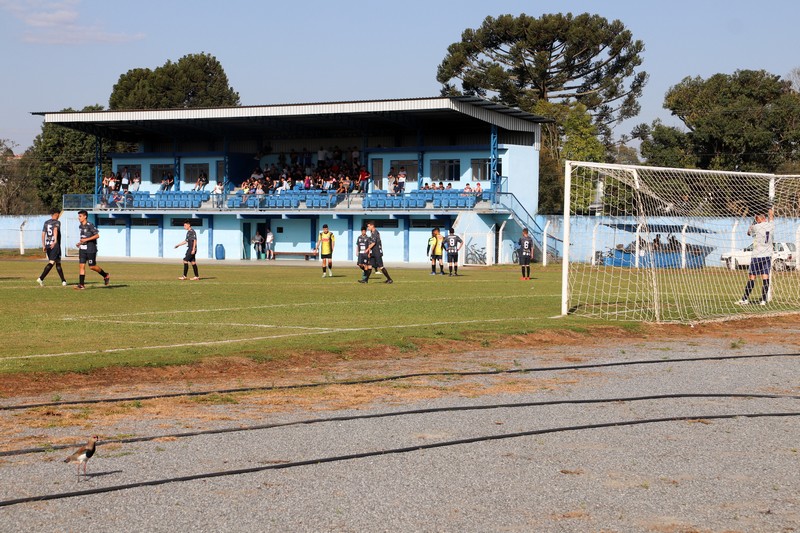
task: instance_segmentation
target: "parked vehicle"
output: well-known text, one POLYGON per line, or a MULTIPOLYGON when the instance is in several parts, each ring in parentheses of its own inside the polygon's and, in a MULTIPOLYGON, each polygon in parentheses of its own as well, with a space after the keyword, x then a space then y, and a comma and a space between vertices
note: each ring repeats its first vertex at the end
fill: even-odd
MULTIPOLYGON (((795 243, 787 242, 773 242, 772 270, 780 272, 789 269, 796 269, 797 267, 795 243)), ((753 246, 752 244, 745 248, 731 252, 726 252, 721 255, 721 261, 727 268, 732 269, 743 267, 749 267, 752 254, 753 246)))

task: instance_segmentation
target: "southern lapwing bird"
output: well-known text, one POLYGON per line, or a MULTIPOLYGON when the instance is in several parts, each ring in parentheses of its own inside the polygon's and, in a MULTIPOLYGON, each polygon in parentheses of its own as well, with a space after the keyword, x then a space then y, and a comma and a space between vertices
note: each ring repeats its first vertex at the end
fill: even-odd
POLYGON ((81 467, 83 465, 83 473, 86 477, 86 468, 88 460, 94 455, 96 448, 96 444, 99 439, 99 436, 92 436, 86 444, 78 449, 74 453, 64 460, 65 463, 76 463, 78 466, 78 475, 80 475, 81 467))

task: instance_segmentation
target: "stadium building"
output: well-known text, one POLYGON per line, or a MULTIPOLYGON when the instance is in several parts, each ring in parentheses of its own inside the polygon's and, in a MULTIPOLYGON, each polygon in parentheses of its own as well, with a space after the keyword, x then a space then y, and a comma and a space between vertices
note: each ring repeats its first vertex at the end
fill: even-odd
POLYGON ((428 98, 191 109, 37 113, 47 122, 94 135, 97 141, 94 195, 64 195, 65 211, 87 210, 102 233, 101 252, 104 257, 180 258, 184 252, 171 245, 184 239, 183 221, 190 218, 200 240, 198 258, 255 259, 251 241, 257 230, 263 236, 268 228, 274 233, 276 257, 309 257, 324 223, 336 237, 334 260, 354 260, 354 242, 363 224, 372 219, 381 230, 386 262, 425 262, 426 243, 432 228, 454 227, 465 239, 462 261, 477 264, 509 263, 522 227, 529 227, 542 251, 542 230, 536 222, 541 124, 548 119, 475 97, 436 97, 428 98), (339 191, 306 186, 304 178, 322 168, 326 177, 348 166, 364 167, 371 176, 364 190, 339 191), (114 195, 104 189, 101 162, 110 157, 113 171, 142 177, 138 191, 114 195), (264 194, 241 190, 257 166, 279 183, 284 174, 298 181, 264 194), (138 147, 134 152, 103 154, 99 151, 103 140, 123 141, 138 147), (389 173, 398 174, 402 166, 408 176, 403 191, 394 190, 389 173), (201 176, 207 177, 208 185, 194 191, 201 176), (171 174, 174 182, 166 191, 163 179, 171 174), (222 186, 222 194, 212 193, 218 181, 222 186), (441 182, 446 190, 428 190, 441 182))

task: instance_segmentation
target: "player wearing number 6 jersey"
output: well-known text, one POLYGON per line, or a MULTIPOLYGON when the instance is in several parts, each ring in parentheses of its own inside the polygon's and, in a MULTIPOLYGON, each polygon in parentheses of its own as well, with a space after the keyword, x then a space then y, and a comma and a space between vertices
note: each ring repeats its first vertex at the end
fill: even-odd
POLYGON ((762 214, 755 215, 755 223, 751 225, 747 232, 754 240, 748 276, 748 281, 745 287, 743 298, 736 304, 743 305, 749 304, 749 296, 755 284, 756 276, 760 275, 762 279, 762 297, 760 305, 766 305, 769 294, 771 263, 773 251, 773 242, 775 229, 774 220, 774 210, 770 208, 766 217, 762 214))
POLYGON ((528 229, 524 228, 522 231, 522 237, 518 240, 519 250, 519 263, 521 267, 522 275, 521 280, 530 280, 530 265, 534 244, 533 240, 529 235, 528 229))

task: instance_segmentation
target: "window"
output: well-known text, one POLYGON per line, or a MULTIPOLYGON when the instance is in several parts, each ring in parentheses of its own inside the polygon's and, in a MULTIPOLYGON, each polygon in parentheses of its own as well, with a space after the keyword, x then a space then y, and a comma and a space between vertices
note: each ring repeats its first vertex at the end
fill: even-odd
POLYGON ((459 181, 461 176, 460 167, 460 160, 451 159, 449 160, 431 160, 430 167, 431 181, 437 182, 442 181, 459 181))
POLYGON ((188 163, 184 165, 184 174, 182 177, 183 183, 189 183, 193 184, 197 182, 198 178, 202 171, 208 178, 209 168, 209 163, 188 163))
POLYGON ((127 226, 127 219, 119 218, 113 218, 97 217, 97 226, 127 226))
MULTIPOLYGON (((394 167, 394 172, 396 173, 400 171, 400 167, 404 167, 407 175, 407 181, 416 182, 418 175, 418 160, 390 160, 390 167, 394 167)), ((388 174, 389 170, 386 171, 388 174)))
POLYGON ((216 181, 222 183, 224 182, 225 172, 225 160, 217 160, 216 163, 216 181))
POLYGON ((167 174, 174 171, 174 166, 171 164, 150 164, 150 182, 156 184, 161 184, 162 175, 167 174))
MULTIPOLYGON (((487 158, 482 159, 471 159, 472 181, 491 181, 491 159, 487 158)), ((502 176, 501 159, 497 158, 497 174, 502 176)))
POLYGON ((399 228, 399 223, 398 219, 379 219, 372 221, 376 228, 399 228))
POLYGON ((131 218, 131 226, 157 227, 159 224, 159 220, 155 218, 131 218))
POLYGON ((171 227, 182 227, 187 219, 192 227, 203 227, 203 219, 195 218, 171 218, 171 227))
POLYGON ((447 220, 433 219, 435 220, 427 219, 416 219, 412 218, 410 221, 410 228, 426 228, 430 229, 437 228, 443 229, 447 225, 449 224, 447 220))
POLYGON ((141 165, 137 164, 130 164, 126 165, 118 165, 117 170, 120 173, 127 167, 130 179, 137 173, 141 174, 141 165))

